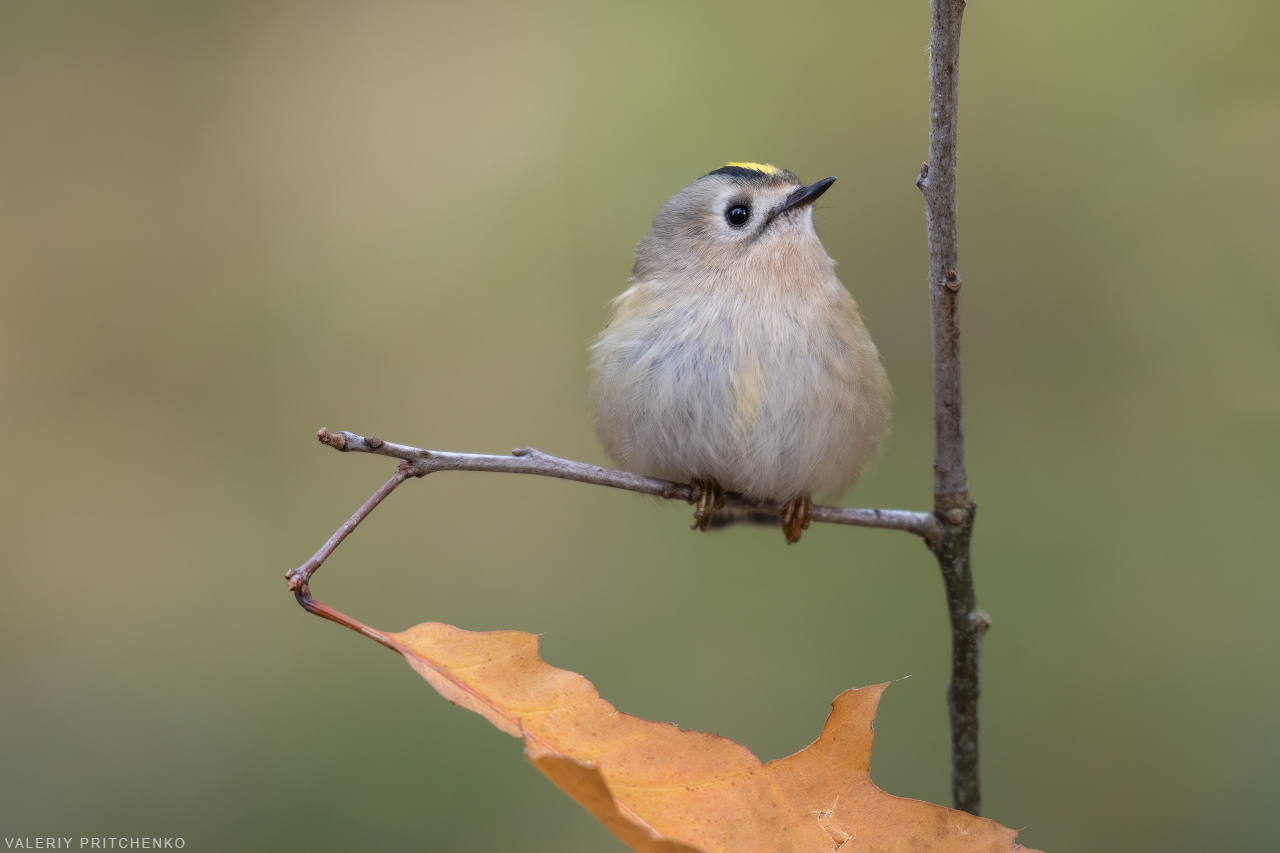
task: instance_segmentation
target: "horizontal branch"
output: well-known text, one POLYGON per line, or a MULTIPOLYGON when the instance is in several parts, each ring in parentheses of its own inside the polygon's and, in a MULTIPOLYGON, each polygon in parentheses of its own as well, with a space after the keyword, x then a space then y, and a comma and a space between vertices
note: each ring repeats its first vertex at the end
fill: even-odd
MULTIPOLYGON (((289 589, 294 591, 303 607, 342 624, 347 624, 312 607, 308 585, 311 577, 346 538, 387 496, 410 477, 422 477, 438 471, 479 471, 533 474, 622 489, 671 500, 696 501, 695 489, 691 486, 551 456, 529 448, 515 448, 509 456, 500 456, 434 451, 388 442, 374 436, 363 436, 345 431, 334 433, 322 428, 316 435, 321 443, 344 452, 370 453, 401 460, 396 473, 353 514, 308 561, 286 573, 289 589)), ((933 542, 940 536, 940 524, 933 514, 901 510, 867 509, 813 506, 810 521, 908 531, 933 542)), ((780 505, 755 501, 729 492, 724 506, 779 516, 784 508, 780 505)))
MULTIPOLYGON (((398 459, 408 463, 406 476, 422 476, 439 471, 483 471, 540 475, 627 490, 670 500, 694 501, 697 497, 692 486, 551 456, 530 448, 517 448, 508 456, 487 455, 426 450, 343 431, 331 434, 323 428, 317 435, 321 442, 344 452, 366 452, 398 459)), ((864 527, 903 530, 928 539, 935 535, 938 523, 933 514, 914 511, 813 506, 811 521, 864 527)), ((730 492, 725 506, 781 516, 783 505, 757 501, 730 492)))

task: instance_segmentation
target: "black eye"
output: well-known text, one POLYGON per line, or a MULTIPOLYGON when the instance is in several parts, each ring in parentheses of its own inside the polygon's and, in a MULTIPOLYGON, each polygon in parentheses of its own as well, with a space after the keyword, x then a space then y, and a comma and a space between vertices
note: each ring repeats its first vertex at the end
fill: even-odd
POLYGON ((749 208, 744 205, 735 205, 726 212, 725 216, 728 223, 735 227, 740 227, 746 224, 750 218, 751 213, 749 208))

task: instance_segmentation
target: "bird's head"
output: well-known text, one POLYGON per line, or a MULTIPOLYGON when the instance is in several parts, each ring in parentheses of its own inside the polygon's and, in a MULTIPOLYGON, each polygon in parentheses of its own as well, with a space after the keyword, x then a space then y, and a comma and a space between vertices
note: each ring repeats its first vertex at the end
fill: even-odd
POLYGON ((663 205, 638 249, 634 278, 643 279, 687 275, 717 276, 750 267, 770 266, 802 258, 828 261, 812 223, 812 204, 837 180, 832 176, 805 187, 792 172, 763 163, 730 163, 690 183, 663 205))

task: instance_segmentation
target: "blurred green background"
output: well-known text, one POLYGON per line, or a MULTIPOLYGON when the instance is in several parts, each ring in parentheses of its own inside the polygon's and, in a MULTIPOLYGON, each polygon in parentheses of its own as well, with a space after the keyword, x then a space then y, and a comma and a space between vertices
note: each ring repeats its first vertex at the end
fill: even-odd
MULTIPOLYGON (((928 508, 931 430, 923 207, 913 183, 927 143, 927 2, 791 4, 6 3, 0 10, 0 403, 7 435, 0 465, 0 829, 3 836, 183 835, 189 850, 621 851, 622 846, 521 759, 519 743, 439 698, 393 654, 298 609, 282 574, 305 560, 393 468, 387 460, 336 454, 314 441, 316 428, 350 429, 429 447, 494 453, 529 444, 561 456, 605 462, 590 429, 586 346, 630 271, 631 253, 663 199, 726 160, 772 161, 810 179, 841 177, 818 211, 819 232, 865 312, 896 389, 895 435, 851 504, 928 508)), ((1274 541, 1280 502, 1280 207, 1280 68, 1273 59, 1280 6, 1267 0, 969 4, 963 49, 960 197, 967 458, 979 512, 975 554, 980 602, 995 619, 983 655, 984 812, 1048 851, 1271 849, 1280 790, 1280 582, 1274 541)), ((317 598, 388 630, 426 621, 542 632, 545 659, 585 674, 622 710, 731 736, 770 760, 815 739, 834 696, 843 689, 897 678, 881 706, 872 778, 890 793, 949 803, 945 686, 949 640, 937 566, 916 539, 892 532, 816 527, 793 549, 773 530, 689 533, 689 508, 549 479, 442 473, 397 492, 317 575, 317 598)))

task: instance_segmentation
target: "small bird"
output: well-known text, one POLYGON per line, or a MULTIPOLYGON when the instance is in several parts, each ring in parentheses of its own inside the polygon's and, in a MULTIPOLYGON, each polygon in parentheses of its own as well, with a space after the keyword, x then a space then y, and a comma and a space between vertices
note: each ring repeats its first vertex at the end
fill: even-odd
POLYGON ((836 180, 833 176, 804 187, 792 172, 760 163, 730 163, 692 182, 663 205, 638 249, 629 288, 612 302, 610 321, 593 345, 593 394, 597 434, 608 455, 624 470, 694 485, 694 529, 751 519, 723 509, 726 490, 778 507, 786 542, 796 543, 809 523, 814 494, 834 500, 853 487, 881 444, 889 425, 890 384, 853 298, 839 280, 813 225, 812 205, 836 180))

